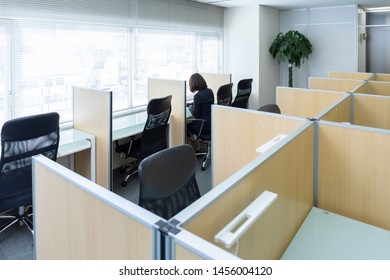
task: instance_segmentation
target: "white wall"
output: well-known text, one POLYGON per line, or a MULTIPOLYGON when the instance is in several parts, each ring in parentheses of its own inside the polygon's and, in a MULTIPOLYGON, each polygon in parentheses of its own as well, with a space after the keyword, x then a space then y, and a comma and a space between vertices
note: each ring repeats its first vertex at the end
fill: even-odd
POLYGON ((260 29, 259 42, 259 101, 257 108, 263 105, 271 103, 276 103, 276 86, 280 85, 280 68, 278 63, 272 57, 269 51, 269 49, 276 36, 280 32, 279 10, 263 6, 259 6, 259 25, 260 29))
MULTIPOLYGON (((353 72, 358 71, 358 10, 356 5, 347 5, 349 6, 325 7, 285 11, 281 12, 281 30, 285 32, 292 29, 297 30, 306 35, 313 45, 313 52, 308 61, 305 62, 301 70, 294 69, 294 76, 293 78, 295 87, 307 87, 307 78, 311 76, 320 77, 326 77, 329 71, 349 71, 353 72)), ((287 68, 281 66, 282 85, 288 86, 288 79, 287 68)))
POLYGON ((252 91, 249 102, 249 109, 257 108, 259 101, 259 69, 258 65, 259 57, 259 16, 258 5, 254 6, 250 6, 225 9, 224 20, 225 27, 224 38, 225 71, 223 72, 232 74, 233 88, 233 95, 236 94, 237 83, 242 79, 253 78, 252 91))

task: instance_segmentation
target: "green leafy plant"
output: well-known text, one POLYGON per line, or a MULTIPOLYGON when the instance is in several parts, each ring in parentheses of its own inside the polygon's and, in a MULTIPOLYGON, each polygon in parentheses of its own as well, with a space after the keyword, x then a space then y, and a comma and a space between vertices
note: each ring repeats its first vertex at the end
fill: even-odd
POLYGON ((289 77, 289 87, 293 86, 292 70, 292 66, 299 68, 309 56, 312 52, 312 46, 310 42, 304 35, 297 31, 291 30, 286 33, 281 32, 277 35, 270 48, 269 51, 273 57, 279 64, 283 61, 288 61, 289 77))

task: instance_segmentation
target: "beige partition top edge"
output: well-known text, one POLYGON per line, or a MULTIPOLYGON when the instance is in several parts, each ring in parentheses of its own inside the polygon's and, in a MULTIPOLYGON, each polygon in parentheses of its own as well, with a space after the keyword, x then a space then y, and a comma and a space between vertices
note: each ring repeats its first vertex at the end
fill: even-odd
POLYGON ((294 88, 286 87, 277 87, 277 103, 279 106, 282 114, 288 115, 308 118, 312 118, 339 100, 348 95, 342 92, 321 90, 309 89, 294 88))
POLYGON ((328 73, 328 77, 331 78, 347 79, 362 80, 366 80, 373 76, 373 73, 363 72, 343 72, 329 71, 328 73))
POLYGON ((367 129, 329 123, 320 123, 318 129, 318 207, 347 217, 390 230, 390 216, 384 214, 390 212, 390 174, 387 163, 390 156, 390 132, 385 134, 383 130, 377 132, 373 129, 367 129))
MULTIPOLYGON (((110 190, 112 186, 112 93, 110 92, 99 90, 80 87, 75 86, 73 90, 73 123, 74 128, 87 132, 95 136, 96 152, 96 182, 100 185, 110 190)), ((86 163, 86 159, 79 159, 76 157, 75 169, 82 168, 78 162, 86 163)))
POLYGON ((329 90, 333 91, 348 92, 352 92, 355 88, 360 86, 361 84, 365 82, 366 81, 357 80, 341 79, 331 78, 309 77, 309 88, 312 89, 329 90))
POLYGON ((240 239, 238 257, 245 259, 279 259, 285 250, 313 205, 314 147, 314 126, 311 122, 306 128, 299 133, 280 149, 265 159, 258 158, 252 161, 250 165, 258 163, 242 175, 240 171, 240 179, 234 180, 232 185, 230 179, 225 181, 197 201, 196 205, 203 205, 188 221, 183 221, 182 228, 224 249, 222 245, 217 244, 214 240, 215 235, 254 200, 257 196, 266 190, 276 193, 278 198, 240 239), (210 200, 215 192, 217 196, 210 200), (203 200, 210 203, 203 204, 203 200), (218 190, 223 187, 223 192, 218 190))
POLYGON ((153 226, 147 222, 140 222, 141 218, 135 219, 127 214, 128 211, 134 211, 134 215, 140 215, 145 210, 140 208, 138 211, 130 210, 137 205, 132 206, 122 198, 90 181, 84 180, 76 174, 54 162, 49 162, 42 157, 33 162, 33 172, 35 246, 36 258, 41 260, 56 259, 62 260, 69 259, 99 259, 103 260, 116 259, 154 259, 154 253, 153 248, 155 235, 153 226), (86 186, 85 190, 80 186, 86 186))
POLYGON ((275 114, 270 114, 252 110, 240 109, 224 106, 213 105, 212 116, 213 140, 212 144, 213 156, 212 162, 213 168, 213 186, 217 185, 254 159, 260 155, 256 150, 260 146, 282 134, 288 135, 307 122, 307 120, 302 118, 296 118, 275 114))
POLYGON ((186 133, 185 129, 186 111, 186 82, 181 80, 174 80, 158 79, 148 78, 148 99, 159 98, 164 97, 170 95, 172 96, 171 105, 172 107, 170 123, 170 135, 169 140, 170 146, 176 146, 185 143, 185 139, 186 133))
POLYGON ((376 73, 373 78, 372 80, 381 81, 390 82, 390 74, 380 73, 376 73))

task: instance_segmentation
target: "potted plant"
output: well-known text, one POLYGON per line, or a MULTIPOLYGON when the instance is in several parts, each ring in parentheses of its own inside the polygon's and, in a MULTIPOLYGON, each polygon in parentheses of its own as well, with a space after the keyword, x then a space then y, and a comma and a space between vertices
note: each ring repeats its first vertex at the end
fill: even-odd
POLYGON ((308 59, 309 56, 312 52, 312 46, 310 42, 304 35, 297 31, 291 30, 284 34, 285 33, 280 32, 273 42, 269 50, 273 58, 277 60, 278 64, 282 61, 286 61, 286 59, 288 63, 289 75, 289 87, 293 87, 292 68, 294 66, 298 68, 304 63, 304 59, 308 59))

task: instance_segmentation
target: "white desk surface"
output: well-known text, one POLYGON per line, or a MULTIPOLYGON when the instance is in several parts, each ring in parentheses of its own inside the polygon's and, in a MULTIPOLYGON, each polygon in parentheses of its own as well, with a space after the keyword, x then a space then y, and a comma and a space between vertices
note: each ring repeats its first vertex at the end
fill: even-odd
POLYGON ((147 114, 146 111, 142 111, 144 112, 140 112, 121 116, 113 118, 112 127, 113 125, 113 133, 112 137, 113 141, 142 133, 147 118, 147 114))
POLYGON ((342 216, 313 207, 282 257, 282 259, 311 260, 390 260, 390 231, 386 230, 342 216))
POLYGON ((68 155, 73 154, 80 151, 91 148, 95 137, 92 135, 82 131, 72 128, 68 128, 70 129, 65 129, 60 131, 60 139, 58 151, 58 157, 60 157, 68 155))

